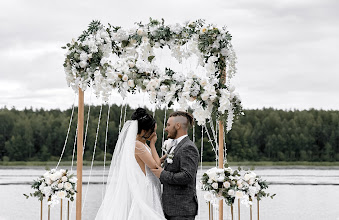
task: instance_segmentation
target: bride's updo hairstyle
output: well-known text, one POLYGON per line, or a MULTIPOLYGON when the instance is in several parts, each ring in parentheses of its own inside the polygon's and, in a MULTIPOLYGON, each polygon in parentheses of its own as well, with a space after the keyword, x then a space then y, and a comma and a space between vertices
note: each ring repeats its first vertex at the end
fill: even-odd
POLYGON ((142 130, 145 130, 147 132, 148 136, 148 137, 143 137, 147 139, 153 132, 154 132, 156 122, 152 115, 148 114, 146 110, 142 108, 139 108, 132 114, 131 119, 133 120, 137 120, 138 122, 138 134, 140 134, 142 130))

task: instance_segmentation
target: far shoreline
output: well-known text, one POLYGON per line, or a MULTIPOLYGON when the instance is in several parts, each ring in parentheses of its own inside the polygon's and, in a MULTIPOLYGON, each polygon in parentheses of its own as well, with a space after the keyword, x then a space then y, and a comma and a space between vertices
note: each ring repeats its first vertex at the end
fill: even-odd
MULTIPOLYGON (((339 162, 319 162, 297 161, 293 162, 287 161, 240 161, 238 162, 229 162, 227 166, 234 167, 241 167, 245 169, 339 169, 339 162)), ((56 166, 57 162, 58 161, 0 161, 0 169, 34 169, 39 168, 50 169, 56 166)), ((207 168, 216 167, 216 162, 203 162, 202 167, 207 168)), ((66 162, 61 162, 59 166, 64 168, 71 167, 71 161, 64 161, 66 162)), ((103 161, 94 161, 93 165, 96 169, 104 166, 103 161)), ((91 161, 84 161, 83 166, 85 170, 90 169, 91 165, 91 161)), ((107 170, 110 165, 110 161, 109 160, 105 165, 107 170)), ((76 160, 73 164, 73 169, 76 168, 76 160)), ((199 162, 199 168, 201 165, 199 162)))

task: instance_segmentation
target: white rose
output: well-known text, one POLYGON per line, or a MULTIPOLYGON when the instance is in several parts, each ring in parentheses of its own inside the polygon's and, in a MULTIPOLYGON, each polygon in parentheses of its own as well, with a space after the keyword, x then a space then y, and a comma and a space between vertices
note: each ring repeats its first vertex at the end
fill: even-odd
POLYGON ((81 52, 80 56, 80 60, 83 61, 87 61, 88 57, 87 53, 85 52, 81 52))
POLYGON ((244 175, 244 180, 247 181, 251 178, 251 175, 248 173, 244 175))
POLYGON ((57 176, 57 175, 58 174, 54 173, 50 175, 50 180, 54 182, 55 180, 56 182, 57 176))
POLYGON ((204 199, 207 201, 211 201, 213 197, 214 196, 210 193, 208 192, 204 194, 204 199))
POLYGON ((51 187, 49 186, 45 187, 42 189, 43 195, 44 193, 47 198, 51 193, 51 187))
POLYGON ((233 189, 231 189, 228 191, 228 195, 233 196, 234 196, 235 193, 233 189))
POLYGON ((167 159, 167 163, 172 164, 173 163, 173 159, 167 158, 166 161, 167 159))
POLYGON ((134 88, 135 87, 134 80, 128 80, 128 86, 132 88, 134 88))
POLYGON ((166 85, 162 85, 160 88, 161 92, 167 92, 168 90, 167 86, 166 85))
POLYGON ((235 195, 237 199, 238 198, 242 198, 244 195, 242 191, 236 191, 235 195))
POLYGON ((126 82, 128 80, 128 76, 125 74, 124 76, 123 74, 122 80, 126 82))
POLYGON ((64 186, 66 190, 71 190, 72 188, 72 184, 68 182, 66 182, 64 186))
POLYGON ((72 183, 76 183, 77 182, 77 178, 76 177, 72 177, 69 181, 72 183))
POLYGON ((46 179, 46 184, 51 185, 52 184, 52 180, 49 178, 46 179))
POLYGON ((214 189, 218 189, 218 183, 214 182, 212 185, 212 186, 214 189))
POLYGON ((58 198, 63 199, 66 197, 67 193, 64 191, 58 191, 57 196, 58 198))
POLYGON ((131 68, 135 67, 135 64, 133 62, 129 62, 129 67, 131 68))
POLYGON ((144 34, 144 30, 140 28, 137 30, 137 35, 142 36, 144 34))
POLYGON ((226 167, 228 168, 225 168, 225 172, 226 171, 232 174, 233 173, 231 168, 230 167, 226 167))
POLYGON ((217 182, 223 182, 224 180, 224 176, 220 176, 217 178, 217 182))
POLYGON ((63 182, 66 182, 67 180, 67 176, 63 176, 62 179, 63 182))
POLYGON ((131 39, 130 42, 130 44, 134 45, 135 44, 138 42, 134 39, 131 39))
POLYGON ((226 182, 223 183, 223 184, 226 189, 230 187, 230 183, 226 181, 226 182))
POLYGON ((205 101, 209 98, 209 94, 205 91, 202 95, 201 93, 201 98, 204 102, 205 101))
POLYGON ((59 189, 61 189, 65 186, 64 185, 63 183, 59 183, 58 186, 59 189))
POLYGON ((255 179, 251 178, 248 183, 251 185, 255 184, 254 183, 254 180, 255 179))

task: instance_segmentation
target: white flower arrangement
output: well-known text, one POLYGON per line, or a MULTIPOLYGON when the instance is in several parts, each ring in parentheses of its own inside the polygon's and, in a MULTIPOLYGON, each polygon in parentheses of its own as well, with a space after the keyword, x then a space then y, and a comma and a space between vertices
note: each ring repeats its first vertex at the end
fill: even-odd
POLYGON ((52 169, 45 172, 44 175, 35 180, 32 185, 31 188, 35 189, 35 192, 28 195, 24 194, 25 198, 33 197, 37 197, 41 202, 45 196, 48 200, 48 205, 54 206, 59 203, 59 199, 64 199, 74 201, 76 193, 76 186, 77 178, 67 170, 61 169, 57 171, 56 169, 52 169))
POLYGON ((106 102, 113 89, 117 89, 122 96, 126 97, 127 93, 134 93, 138 91, 144 91, 149 93, 151 102, 161 105, 165 103, 170 107, 176 100, 183 110, 188 108, 189 104, 194 105, 193 114, 199 125, 203 125, 211 117, 212 113, 226 122, 228 132, 232 125, 234 117, 242 114, 241 100, 238 95, 232 95, 229 82, 225 84, 221 74, 227 66, 226 75, 228 79, 232 78, 236 72, 236 56, 231 43, 232 37, 225 27, 219 28, 211 24, 206 24, 204 20, 200 20, 172 25, 165 25, 164 20, 160 21, 151 19, 148 24, 137 23, 137 27, 128 30, 110 25, 106 28, 98 21, 91 22, 88 29, 77 40, 73 40, 63 49, 67 49, 64 65, 67 83, 77 92, 79 87, 84 91, 88 86, 92 86, 96 95, 102 97, 106 102), (176 58, 179 63, 193 55, 198 57, 198 64, 205 69, 205 75, 200 78, 192 73, 186 74, 175 72, 169 68, 162 70, 153 62, 156 58, 153 48, 162 48, 166 47, 170 48, 172 56, 176 58), (111 56, 117 57, 116 61, 109 60, 111 56))
POLYGON ((241 167, 233 171, 230 167, 222 169, 214 167, 206 171, 203 175, 201 179, 202 186, 202 190, 207 191, 204 197, 206 201, 209 201, 215 204, 221 199, 225 199, 226 205, 233 205, 236 199, 240 199, 242 204, 247 206, 252 204, 252 198, 258 197, 256 199, 260 200, 264 197, 269 197, 274 198, 275 194, 271 195, 263 191, 268 188, 267 182, 263 180, 252 171, 247 171, 241 174, 241 167))

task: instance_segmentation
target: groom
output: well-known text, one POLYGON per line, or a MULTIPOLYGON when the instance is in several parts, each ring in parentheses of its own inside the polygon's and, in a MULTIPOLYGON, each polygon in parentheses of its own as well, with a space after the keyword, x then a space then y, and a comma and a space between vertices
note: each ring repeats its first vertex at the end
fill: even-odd
POLYGON ((168 134, 168 138, 173 139, 172 146, 168 153, 167 158, 164 163, 164 168, 159 167, 156 169, 152 169, 152 171, 160 180, 163 185, 163 192, 162 197, 163 207, 166 219, 171 220, 194 220, 198 210, 198 202, 196 192, 196 177, 199 159, 199 153, 197 148, 193 142, 189 138, 187 134, 188 127, 193 124, 193 117, 189 113, 178 111, 173 113, 169 116, 165 130, 168 134))

